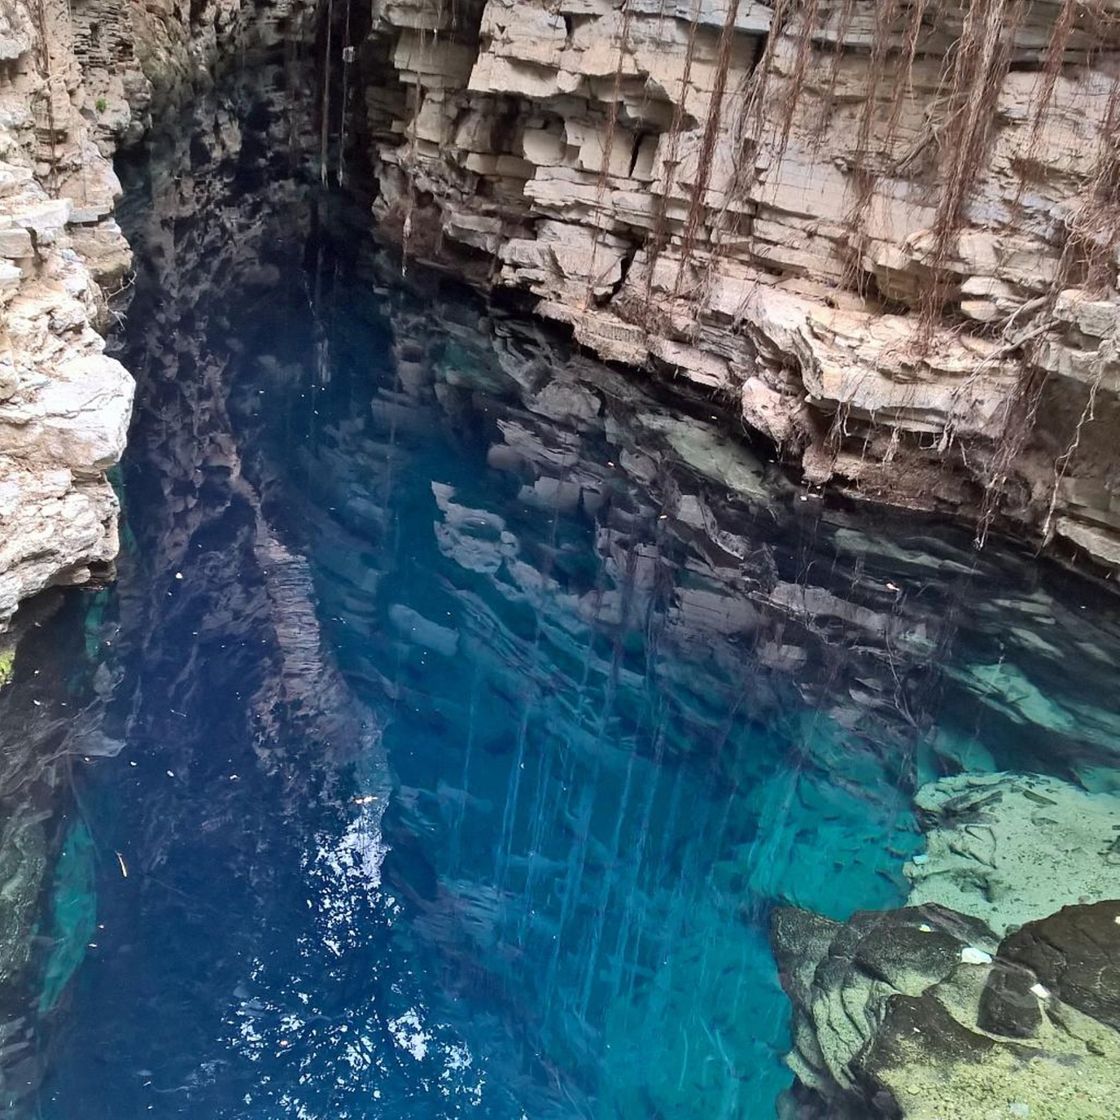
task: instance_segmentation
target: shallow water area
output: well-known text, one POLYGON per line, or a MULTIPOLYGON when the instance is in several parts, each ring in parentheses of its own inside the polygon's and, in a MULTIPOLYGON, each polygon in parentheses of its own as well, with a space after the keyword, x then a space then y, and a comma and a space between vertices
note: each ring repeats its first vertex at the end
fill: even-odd
POLYGON ((997 545, 977 555, 962 529, 811 498, 692 400, 684 404, 579 354, 539 325, 401 261, 367 234, 346 200, 318 189, 311 140, 291 117, 284 70, 260 67, 207 100, 123 170, 130 190, 121 217, 139 262, 121 350, 140 387, 121 487, 126 529, 119 581, 98 593, 76 591, 31 635, 1 696, 11 735, 52 720, 73 763, 48 806, 54 843, 35 1002, 42 1061, 12 1112, 56 1120, 195 1118, 769 1118, 788 1082, 789 1012, 767 936, 770 911, 788 902, 837 918, 906 901, 905 861, 924 848, 913 796, 922 783, 957 770, 1045 772, 1107 794, 1120 789, 1120 715, 1110 686, 1120 645, 1120 610, 1111 594, 997 545))

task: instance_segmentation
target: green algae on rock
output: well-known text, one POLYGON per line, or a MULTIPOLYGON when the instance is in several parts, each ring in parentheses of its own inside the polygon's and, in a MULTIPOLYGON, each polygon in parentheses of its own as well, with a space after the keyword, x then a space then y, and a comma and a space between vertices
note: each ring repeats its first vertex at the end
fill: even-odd
POLYGON ((64 989, 84 958, 96 924, 95 851, 92 837, 85 822, 79 819, 69 829, 56 863, 52 901, 52 948, 46 963, 39 1005, 40 1012, 48 1012, 56 1005, 64 989))
POLYGON ((6 820, 0 833, 0 989, 23 971, 28 963, 31 951, 30 933, 35 923, 40 885, 47 866, 47 839, 43 824, 43 814, 28 806, 18 806, 6 820))

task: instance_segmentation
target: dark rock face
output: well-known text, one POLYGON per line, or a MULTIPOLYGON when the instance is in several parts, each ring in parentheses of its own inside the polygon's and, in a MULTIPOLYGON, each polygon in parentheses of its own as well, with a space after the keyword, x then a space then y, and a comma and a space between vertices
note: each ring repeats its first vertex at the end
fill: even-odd
POLYGON ((1022 986, 1042 985, 1053 997, 1120 1031, 1120 901, 1104 901, 1092 905, 1069 906, 1042 920, 1028 923, 1006 938, 999 948, 999 958, 1009 966, 1004 975, 1015 980, 1006 982, 1005 992, 1019 994, 1022 986))
POLYGON ((1034 1035, 1041 1025, 1042 1015, 1038 1000, 1030 988, 1037 982, 1028 970, 1000 959, 994 966, 982 994, 979 1009, 978 1023, 984 1030, 1007 1037, 1024 1038, 1034 1035))
POLYGON ((878 1117, 894 1120, 957 1120, 992 1115, 991 1108, 1006 1101, 1009 1115, 1085 1120, 1112 1116, 1120 1093, 1120 901, 1066 907, 1007 936, 993 957, 994 933, 980 921, 931 904, 880 913, 860 911, 844 924, 791 908, 777 910, 772 921, 772 938, 784 988, 794 1004, 794 1048, 788 1060, 799 1081, 781 1108, 788 1119, 878 1117))

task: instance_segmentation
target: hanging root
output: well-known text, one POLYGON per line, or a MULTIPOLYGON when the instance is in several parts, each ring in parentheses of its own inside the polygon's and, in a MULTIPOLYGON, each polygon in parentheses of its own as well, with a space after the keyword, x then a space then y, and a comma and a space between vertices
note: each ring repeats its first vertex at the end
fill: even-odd
POLYGON ((844 0, 838 17, 831 71, 828 88, 824 100, 824 106, 813 133, 813 151, 817 152, 827 130, 835 104, 835 91, 845 53, 845 42, 854 12, 856 0, 844 0))
MULTIPOLYGON (((631 17, 630 0, 623 0, 621 28, 612 93, 608 109, 606 132, 602 146, 600 171, 598 175, 595 211, 601 214, 606 185, 609 176, 621 94, 622 71, 629 44, 631 17)), ((597 219, 594 229, 590 264, 584 299, 584 310, 592 304, 595 280, 595 265, 603 222, 597 219)))
POLYGON ((662 160, 665 178, 662 191, 658 197, 652 234, 648 242, 644 299, 646 315, 650 310, 653 277, 656 263, 666 240, 667 209, 675 183, 679 160, 679 144, 692 68, 698 24, 702 0, 694 0, 681 79, 680 93, 675 106, 668 136, 665 154, 662 160))
POLYGON ((706 208, 712 161, 719 135, 723 103, 740 0, 730 0, 718 45, 716 70, 699 154, 688 214, 682 239, 681 255, 673 288, 674 298, 679 294, 684 276, 706 208))
MULTIPOLYGON (((889 51, 900 0, 882 0, 877 4, 871 55, 868 69, 869 84, 862 102, 853 169, 855 184, 855 196, 846 218, 850 241, 850 250, 845 267, 844 284, 862 293, 864 236, 862 229, 868 208, 873 197, 877 178, 869 163, 871 140, 877 109, 879 85, 889 51)), ((888 146, 896 131, 902 98, 902 84, 896 78, 891 116, 883 143, 888 146)), ((925 4, 919 4, 912 10, 911 25, 916 17, 920 28, 920 10, 925 4)), ((915 28, 913 42, 916 51, 917 32, 915 28)))
POLYGON ((1115 253, 1120 240, 1120 73, 1113 80, 1106 105, 1093 177, 1083 195, 1083 204, 1067 223, 1069 238, 1067 242, 1066 267, 1059 269, 1059 277, 1064 283, 1071 268, 1077 269, 1081 283, 1092 292, 1103 293, 1115 289, 1116 274, 1115 253))
POLYGON ((329 172, 330 96, 332 36, 333 26, 333 0, 327 0, 326 23, 326 36, 324 58, 324 69, 322 83, 322 92, 320 134, 320 177, 322 186, 326 186, 329 172))
POLYGON ((812 58, 814 54, 812 34, 819 21, 819 0, 805 0, 797 36, 794 68, 784 100, 777 147, 777 160, 781 160, 786 150, 812 58))
POLYGON ((980 511, 974 543, 978 549, 983 547, 999 507, 1006 483, 1011 474, 1013 466, 1033 430, 1048 375, 1028 362, 1007 407, 1008 417, 1007 424, 991 462, 980 511))
POLYGON ((1041 530, 1042 544, 1048 543, 1052 532, 1052 521, 1056 508, 1061 485, 1067 471, 1079 447, 1084 426, 1095 418, 1095 405, 1103 375, 1103 365, 1098 369, 1090 386, 1087 401, 1076 424, 1073 436, 1065 451, 1055 462, 1051 491, 1046 516, 1041 530))
POLYGON ((1012 39, 1026 8, 1026 0, 974 0, 968 7, 961 35, 949 59, 946 119, 942 135, 940 169, 941 189, 932 229, 933 245, 929 263, 933 275, 922 302, 918 336, 919 346, 927 346, 949 295, 948 264, 954 252, 965 209, 977 172, 983 165, 999 94, 1010 64, 1012 39))
POLYGON ((1061 72, 1067 48, 1075 26, 1078 12, 1081 6, 1079 0, 1062 0, 1062 4, 1050 33, 1037 88, 1033 91, 1031 103, 1031 130, 1026 149, 1020 161, 1021 169, 1014 206, 1018 210, 1027 181, 1030 168, 1037 158, 1046 116, 1061 72))

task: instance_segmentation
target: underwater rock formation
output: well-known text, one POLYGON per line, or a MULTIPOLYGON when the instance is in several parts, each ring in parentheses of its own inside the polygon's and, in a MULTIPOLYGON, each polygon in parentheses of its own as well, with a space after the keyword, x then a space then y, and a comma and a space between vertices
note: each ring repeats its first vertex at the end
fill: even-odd
POLYGON ((799 1081, 779 1109, 785 1118, 881 1117, 896 1120, 971 1120, 1002 1115, 1060 1120, 1105 1120, 1113 1115, 1120 1090, 1120 1033, 1113 980, 1120 965, 1120 900, 1074 906, 1024 926, 1001 942, 983 922, 928 903, 885 912, 861 912, 840 924, 801 910, 777 909, 771 931, 784 986, 794 1005, 794 1049, 788 1060, 799 1081))
POLYGON ((936 781, 919 790, 915 800, 920 820, 928 839, 928 850, 904 869, 911 882, 910 903, 936 902, 981 919, 1000 933, 1065 905, 1110 896, 1120 891, 1120 799, 1113 794, 1092 794, 1060 780, 1040 775, 965 773, 936 781))
MULTIPOLYGON (((770 439, 812 484, 829 480, 853 493, 907 506, 957 511, 978 522, 980 539, 992 523, 1120 566, 1118 426, 1115 167, 1120 88, 1112 71, 1120 34, 1114 5, 1075 0, 942 2, 699 0, 696 4, 619 0, 475 0, 451 7, 438 0, 377 0, 345 97, 365 102, 364 140, 374 149, 378 222, 416 257, 446 262, 476 281, 529 293, 540 315, 571 325, 576 340, 607 359, 673 374, 770 439)), ((340 4, 335 51, 350 50, 343 28, 340 4)))
POLYGON ((957 1120, 989 1115, 986 1110, 1005 1100, 1012 1116, 1086 1119, 1110 1116, 1120 1090, 1120 901, 1114 900, 1120 886, 1120 809, 1112 795, 1091 795, 1057 779, 1036 775, 998 774, 953 776, 923 787, 916 798, 929 849, 905 866, 913 887, 906 908, 860 912, 842 924, 801 909, 778 908, 770 930, 785 989, 794 1006, 794 1046, 787 1060, 798 1080, 784 1108, 788 1117, 873 1116, 957 1120))

